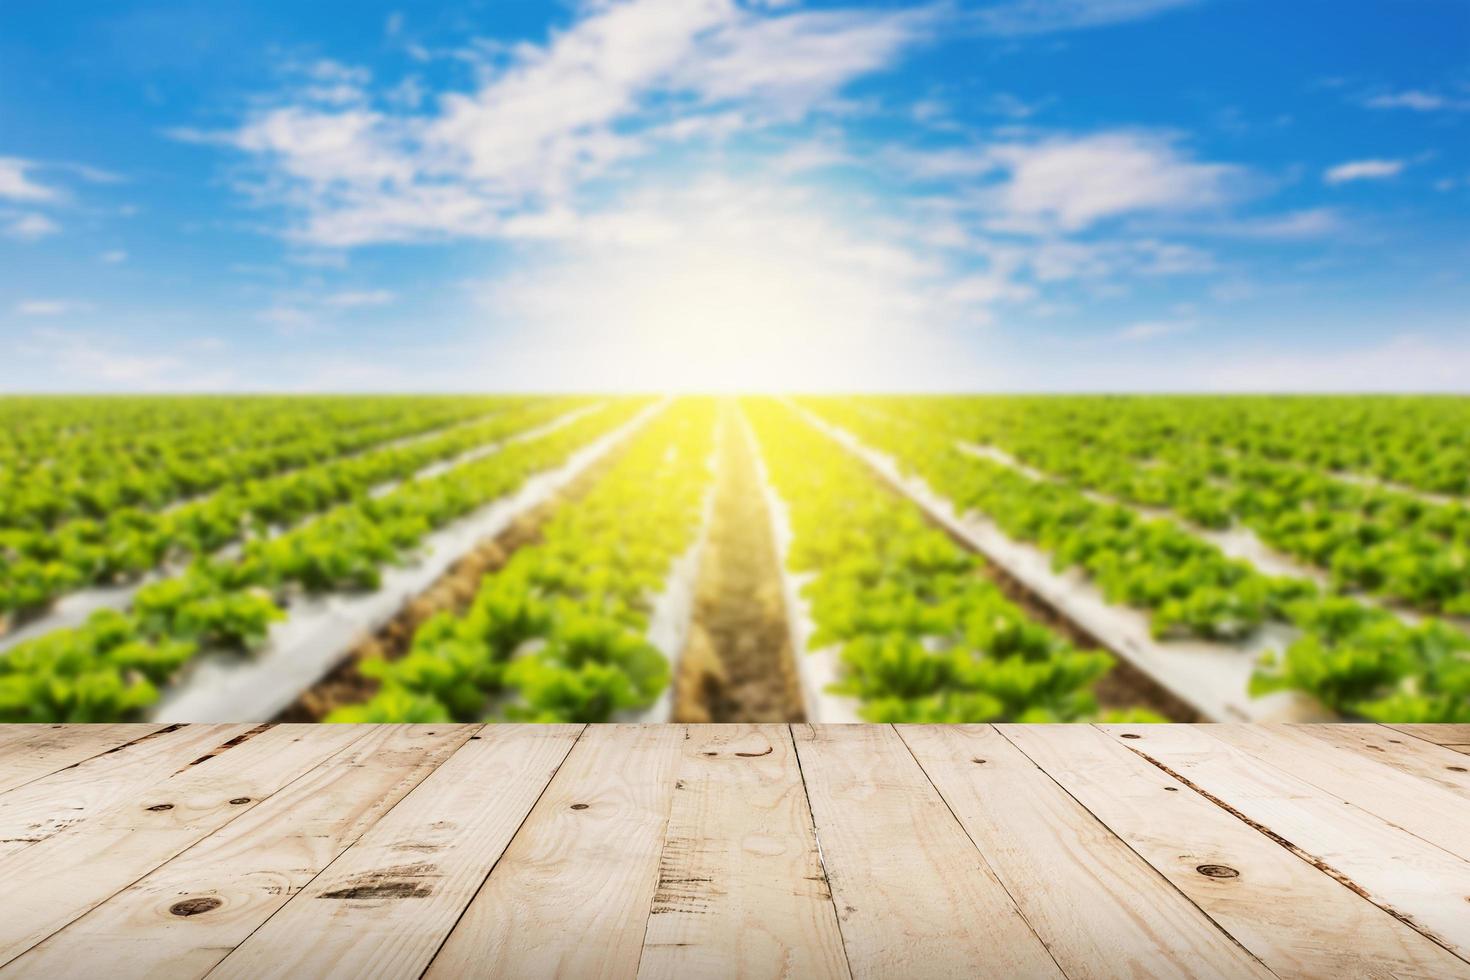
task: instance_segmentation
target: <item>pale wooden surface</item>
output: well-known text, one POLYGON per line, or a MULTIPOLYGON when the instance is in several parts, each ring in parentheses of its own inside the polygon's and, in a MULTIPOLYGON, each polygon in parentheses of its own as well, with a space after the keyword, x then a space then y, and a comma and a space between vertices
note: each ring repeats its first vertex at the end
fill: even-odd
POLYGON ((1470 781, 1465 728, 1424 726, 208 726, 0 726, 0 976, 59 977, 638 977, 1470 977, 1470 781))

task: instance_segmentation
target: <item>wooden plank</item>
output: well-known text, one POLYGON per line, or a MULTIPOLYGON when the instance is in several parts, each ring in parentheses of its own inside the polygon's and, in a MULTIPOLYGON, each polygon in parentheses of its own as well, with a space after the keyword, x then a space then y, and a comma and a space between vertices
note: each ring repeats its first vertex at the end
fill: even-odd
POLYGON ((55 730, 63 728, 62 724, 24 723, 14 723, 10 724, 0 724, 0 753, 4 753, 5 747, 17 741, 31 738, 47 730, 55 730))
POLYGON ((230 824, 38 945, 0 971, 3 976, 203 977, 467 740, 482 726, 385 725, 370 727, 363 737, 230 824))
POLYGON ((1001 725, 998 730, 1220 926, 1280 977, 1470 976, 1470 966, 1212 802, 1172 778, 1108 734, 1084 725, 1001 725))
POLYGON ((1270 977, 1274 976, 1020 751, 989 725, 897 727, 900 735, 1068 978, 1150 977, 1270 977))
POLYGON ((914 976, 917 967, 925 978, 1024 977, 1060 977, 1062 973, 891 726, 798 725, 793 732, 851 971, 855 978, 914 976))
POLYGON ((1387 726, 1403 733, 1437 744, 1449 746, 1470 746, 1470 723, 1464 724, 1391 724, 1387 726))
MULTIPOLYGON (((1289 842, 1296 853, 1343 881, 1364 897, 1410 922, 1417 930, 1464 958, 1470 957, 1470 919, 1464 897, 1470 896, 1470 864, 1453 854, 1395 826, 1376 815, 1258 759, 1199 726, 1171 725, 1163 726, 1107 726, 1110 737, 1130 739, 1121 743, 1159 764, 1274 837, 1289 842)), ((1470 807, 1462 807, 1466 838, 1470 838, 1470 807)))
POLYGON ((577 744, 427 972, 426 978, 491 977, 629 977, 636 973, 659 870, 659 862, 686 728, 680 725, 614 726, 592 726, 577 744))
POLYGON ((827 886, 792 737, 785 724, 698 726, 682 744, 672 805, 638 972, 640 977, 677 979, 720 975, 807 978, 846 978, 848 971, 833 904, 827 886))
POLYGON ((348 726, 283 725, 271 727, 225 750, 218 763, 189 766, 184 771, 62 833, 0 860, 0 940, 0 964, 4 964, 240 815, 365 734, 366 730, 348 726))
POLYGON ((103 725, 42 726, 42 730, 29 732, 26 737, 0 745, 0 793, 5 793, 32 781, 111 750, 159 730, 165 726, 153 724, 107 724, 103 725))
POLYGON ((172 775, 231 738, 250 730, 250 725, 220 726, 200 725, 161 730, 109 752, 32 781, 0 797, 0 857, 31 846, 137 794, 149 786, 172 775))
POLYGON ((490 725, 464 745, 212 971, 210 977, 302 976, 306 977, 419 976, 439 948, 582 731, 579 725, 490 725))
POLYGON ((1463 799, 1470 800, 1470 761, 1451 748, 1427 742, 1379 725, 1354 724, 1350 725, 1316 725, 1300 726, 1301 732, 1343 749, 1365 754, 1368 758, 1431 783, 1439 790, 1455 794, 1463 799))
MULTIPOLYGON (((1324 741, 1299 727, 1214 725, 1200 730, 1265 764, 1258 767, 1264 775, 1278 770, 1333 797, 1335 809, 1346 803, 1470 862, 1470 799, 1470 781, 1462 788, 1442 788, 1385 763, 1357 747, 1324 741)), ((1138 730, 1130 726, 1104 726, 1113 732, 1138 730)), ((1465 774, 1445 771, 1447 776, 1470 774, 1470 768, 1465 774)), ((1445 752, 1453 760, 1460 759, 1455 753, 1445 752)))

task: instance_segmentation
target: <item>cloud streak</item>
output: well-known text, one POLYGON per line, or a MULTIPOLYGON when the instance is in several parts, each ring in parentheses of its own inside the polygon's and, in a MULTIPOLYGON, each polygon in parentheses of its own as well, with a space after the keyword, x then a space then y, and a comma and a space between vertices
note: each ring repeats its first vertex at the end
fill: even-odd
POLYGON ((1382 94, 1368 98, 1362 103, 1370 109, 1391 110, 1398 109, 1426 113, 1445 111, 1470 111, 1470 100, 1451 98, 1438 93, 1421 90, 1406 90, 1382 94))
POLYGON ((1324 182, 1330 185, 1338 185, 1355 181, 1388 179, 1398 175, 1406 168, 1406 161, 1397 159, 1365 159, 1342 163, 1327 169, 1323 176, 1324 182))
POLYGON ((31 242, 59 233, 62 229, 60 224, 45 215, 38 212, 12 213, 0 215, 0 232, 13 239, 31 242))
POLYGON ((0 198, 12 201, 28 203, 47 203, 59 201, 62 196, 58 190, 38 182, 30 174, 37 166, 34 162, 12 157, 0 157, 0 198))
POLYGON ((15 305, 15 311, 18 315, 32 317, 48 317, 65 315, 90 309, 89 304, 65 300, 39 299, 23 300, 15 305))

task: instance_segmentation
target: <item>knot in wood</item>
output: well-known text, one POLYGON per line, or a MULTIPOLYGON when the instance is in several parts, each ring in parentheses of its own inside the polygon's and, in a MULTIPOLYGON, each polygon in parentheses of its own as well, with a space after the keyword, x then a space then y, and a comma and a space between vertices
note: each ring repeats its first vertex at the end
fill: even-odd
POLYGON ((1220 879, 1234 878, 1239 877, 1239 872, 1235 869, 1227 866, 1215 864, 1201 864, 1195 869, 1201 874, 1208 877, 1220 879))
POLYGON ((170 913, 177 916, 188 917, 208 912, 218 908, 223 904, 222 900, 216 897, 198 897, 179 901, 170 907, 170 913))

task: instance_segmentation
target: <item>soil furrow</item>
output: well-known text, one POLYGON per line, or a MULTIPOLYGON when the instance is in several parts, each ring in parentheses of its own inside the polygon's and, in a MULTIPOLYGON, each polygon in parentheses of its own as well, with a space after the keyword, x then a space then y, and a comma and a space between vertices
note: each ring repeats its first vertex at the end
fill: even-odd
POLYGON ((727 437, 720 442, 711 526, 699 573, 693 622, 675 681, 673 721, 680 722, 799 722, 805 719, 794 665, 776 555, 769 527, 770 516, 759 488, 752 447, 732 401, 722 406, 727 437))

